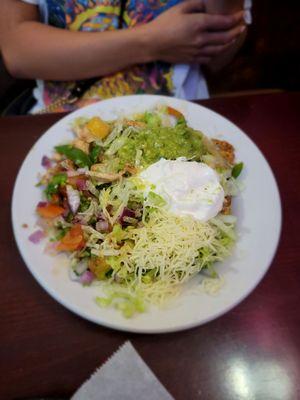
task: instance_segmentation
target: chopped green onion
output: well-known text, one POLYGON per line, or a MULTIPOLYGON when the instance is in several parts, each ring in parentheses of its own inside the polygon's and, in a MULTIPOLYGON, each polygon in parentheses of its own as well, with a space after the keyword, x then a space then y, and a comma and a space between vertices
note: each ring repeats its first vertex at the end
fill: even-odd
POLYGON ((65 185, 65 184, 67 180, 67 175, 64 173, 59 173, 61 174, 54 175, 52 179, 47 186, 47 187, 45 190, 46 198, 47 196, 48 200, 51 200, 52 195, 57 193, 59 189, 59 187, 65 185))
POLYGON ((90 167, 92 163, 90 158, 86 153, 79 149, 70 145, 63 145, 59 146, 56 146, 55 149, 57 152, 64 155, 69 159, 74 162, 77 166, 81 168, 86 166, 90 167))
POLYGON ((92 163, 93 164, 97 163, 101 148, 96 142, 92 142, 90 145, 90 149, 89 156, 92 163))
POLYGON ((243 162, 241 162, 239 163, 234 165, 233 169, 232 170, 232 177, 236 179, 240 174, 242 170, 244 165, 243 162))

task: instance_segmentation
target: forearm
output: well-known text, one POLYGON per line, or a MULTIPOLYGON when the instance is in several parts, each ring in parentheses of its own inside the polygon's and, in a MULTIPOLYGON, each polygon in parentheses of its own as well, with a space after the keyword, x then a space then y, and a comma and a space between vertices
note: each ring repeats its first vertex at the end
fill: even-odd
POLYGON ((119 31, 95 32, 73 32, 52 27, 33 21, 25 21, 7 35, 5 42, 2 47, 2 54, 10 74, 20 78, 34 78, 48 80, 76 80, 107 75, 121 70, 132 65, 151 61, 151 57, 146 44, 146 33, 143 27, 119 31))

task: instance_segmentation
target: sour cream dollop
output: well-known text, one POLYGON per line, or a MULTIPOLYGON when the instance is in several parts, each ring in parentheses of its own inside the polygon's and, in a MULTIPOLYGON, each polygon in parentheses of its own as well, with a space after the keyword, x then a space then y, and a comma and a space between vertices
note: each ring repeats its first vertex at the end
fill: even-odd
POLYGON ((140 173, 140 177, 145 184, 146 188, 143 196, 147 198, 150 191, 160 196, 165 200, 167 209, 175 214, 179 216, 190 215, 200 221, 204 222, 216 216, 221 210, 223 206, 224 196, 224 191, 220 183, 218 174, 206 164, 193 161, 188 161, 180 158, 176 160, 167 160, 162 158, 140 173))

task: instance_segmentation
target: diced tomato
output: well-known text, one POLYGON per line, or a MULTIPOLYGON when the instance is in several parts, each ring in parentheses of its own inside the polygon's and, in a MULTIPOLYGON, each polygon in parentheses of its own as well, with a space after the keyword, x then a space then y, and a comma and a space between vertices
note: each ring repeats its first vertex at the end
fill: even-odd
POLYGON ((94 117, 90 119, 86 125, 86 126, 91 134, 92 135, 97 138, 104 139, 110 132, 110 128, 109 124, 108 124, 100 118, 98 117, 94 117))
POLYGON ((68 177, 67 182, 75 188, 77 188, 78 180, 86 180, 86 176, 82 174, 83 175, 72 176, 74 177, 68 177))
POLYGON ((68 196, 67 195, 66 188, 66 186, 63 186, 61 185, 58 190, 59 190, 60 195, 64 197, 68 196))
POLYGON ((85 243, 83 232, 82 228, 80 224, 77 224, 72 227, 60 241, 55 248, 59 251, 73 251, 78 250, 84 247, 85 243))
POLYGON ((58 195, 59 194, 53 194, 51 197, 51 199, 52 203, 57 204, 58 204, 60 199, 58 195))
POLYGON ((168 106, 167 109, 168 114, 172 116, 173 116, 178 119, 180 118, 184 118, 184 115, 179 111, 173 108, 168 106))
POLYGON ((61 207, 55 204, 49 203, 44 206, 38 206, 36 210, 37 210, 37 212, 41 217, 51 219, 55 218, 63 214, 65 210, 61 207))
POLYGON ((105 279, 105 275, 111 268, 109 264, 108 265, 104 258, 96 257, 98 258, 91 258, 89 261, 88 265, 91 272, 93 272, 97 279, 101 280, 105 279))

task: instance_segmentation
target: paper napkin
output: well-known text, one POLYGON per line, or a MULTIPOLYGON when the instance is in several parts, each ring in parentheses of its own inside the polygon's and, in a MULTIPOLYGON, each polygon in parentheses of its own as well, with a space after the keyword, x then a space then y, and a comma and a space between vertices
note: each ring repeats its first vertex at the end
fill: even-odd
POLYGON ((71 400, 175 400, 159 381, 134 348, 130 342, 126 342, 109 360, 98 369, 94 373, 78 390, 74 395, 71 400))

